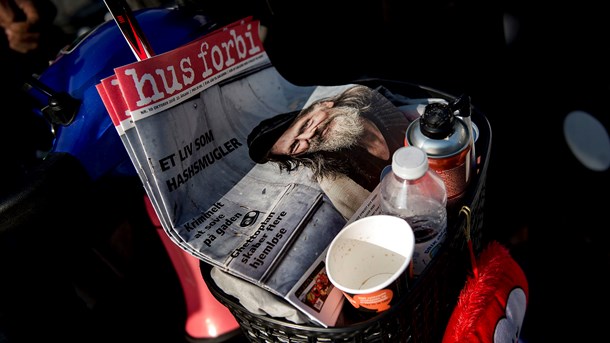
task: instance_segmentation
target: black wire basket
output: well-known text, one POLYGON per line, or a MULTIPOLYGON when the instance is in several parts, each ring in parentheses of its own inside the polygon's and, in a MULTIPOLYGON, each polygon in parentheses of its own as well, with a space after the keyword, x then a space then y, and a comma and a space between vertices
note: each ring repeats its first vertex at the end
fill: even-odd
MULTIPOLYGON (((474 107, 471 118, 478 128, 478 136, 475 146, 477 162, 475 172, 466 192, 459 198, 448 204, 448 234, 446 242, 437 255, 419 277, 410 286, 408 294, 404 296, 390 309, 372 317, 365 317, 345 301, 340 321, 336 326, 327 328, 313 324, 296 324, 283 319, 252 313, 242 306, 237 298, 226 293, 216 285, 210 274, 212 266, 202 261, 201 266, 202 275, 212 295, 221 303, 227 307, 234 316, 246 337, 252 342, 421 342, 429 343, 441 341, 447 324, 462 289, 471 270, 470 253, 468 247, 468 238, 471 242, 476 255, 487 242, 483 225, 485 194, 485 184, 491 145, 491 128, 485 116, 474 107)), ((382 85, 395 94, 403 94, 411 98, 424 97, 439 97, 451 100, 456 98, 439 91, 409 83, 386 80, 373 79, 357 82, 372 87, 382 85)))

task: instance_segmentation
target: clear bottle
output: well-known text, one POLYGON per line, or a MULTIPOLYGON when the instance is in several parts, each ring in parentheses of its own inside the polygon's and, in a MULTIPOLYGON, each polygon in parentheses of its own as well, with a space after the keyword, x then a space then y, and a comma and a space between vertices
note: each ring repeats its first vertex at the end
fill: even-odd
POLYGON ((439 175, 429 168, 428 156, 422 149, 412 146, 400 147, 393 155, 392 162, 392 170, 384 176, 380 183, 380 209, 382 213, 403 218, 409 223, 414 232, 416 243, 412 260, 414 277, 420 275, 435 256, 446 237, 447 227, 447 191, 443 180, 439 175))

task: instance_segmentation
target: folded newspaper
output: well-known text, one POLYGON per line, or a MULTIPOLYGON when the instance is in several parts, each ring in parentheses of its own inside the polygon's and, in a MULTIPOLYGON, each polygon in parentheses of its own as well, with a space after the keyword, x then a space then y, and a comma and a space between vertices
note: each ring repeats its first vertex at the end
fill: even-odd
POLYGON ((260 39, 258 21, 246 18, 171 51, 116 68, 114 75, 100 81, 97 89, 117 129, 167 235, 181 248, 203 261, 285 299, 322 326, 334 326, 343 303, 343 296, 325 277, 324 252, 334 237, 354 215, 365 215, 374 202, 373 192, 384 167, 388 165, 394 150, 403 145, 404 133, 409 123, 418 113, 415 107, 411 115, 400 110, 378 91, 362 85, 319 86, 296 86, 285 80, 271 64, 260 39), (333 108, 358 108, 351 120, 332 117, 333 108), (353 125, 355 116, 366 118, 365 125, 353 125), (353 134, 366 144, 353 144, 353 134))

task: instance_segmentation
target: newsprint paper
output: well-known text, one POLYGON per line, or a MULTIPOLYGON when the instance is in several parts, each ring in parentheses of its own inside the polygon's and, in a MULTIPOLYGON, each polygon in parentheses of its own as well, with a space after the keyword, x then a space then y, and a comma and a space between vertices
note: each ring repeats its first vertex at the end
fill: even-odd
MULTIPOLYGON (((341 93, 355 85, 327 86, 296 86, 286 81, 270 63, 259 37, 259 22, 246 18, 169 52, 116 68, 115 74, 101 81, 97 88, 138 173, 166 233, 178 246, 199 259, 282 297, 323 326, 334 326, 343 303, 343 295, 327 281, 324 266, 324 253, 333 238, 345 225, 353 213, 341 210, 350 200, 341 202, 330 196, 309 168, 303 167, 292 170, 280 169, 277 163, 254 161, 249 150, 249 137, 261 122, 280 115, 297 113, 317 100, 341 93)), ((398 111, 383 95, 375 98, 380 110, 398 111)), ((358 208, 371 192, 362 188, 362 195, 353 207, 358 208)), ((409 123, 403 123, 398 130, 403 133, 409 123)), ((402 144, 399 139, 393 146, 402 144)))

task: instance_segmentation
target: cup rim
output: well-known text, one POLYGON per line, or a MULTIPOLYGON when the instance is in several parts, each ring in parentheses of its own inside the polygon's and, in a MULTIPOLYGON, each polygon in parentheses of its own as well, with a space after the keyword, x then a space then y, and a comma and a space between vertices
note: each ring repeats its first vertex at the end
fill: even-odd
POLYGON ((415 240, 413 232, 409 224, 403 219, 395 216, 382 214, 377 214, 358 219, 345 226, 334 238, 329 245, 325 259, 326 273, 333 285, 342 291, 351 295, 362 294, 366 294, 378 291, 385 288, 395 282, 398 277, 406 272, 408 266, 411 262, 414 250, 415 240), (396 277, 391 278, 378 285, 364 289, 356 289, 343 286, 333 277, 330 263, 331 253, 337 242, 347 235, 352 228, 357 225, 362 225, 363 222, 376 221, 380 220, 393 222, 393 225, 399 225, 407 228, 406 233, 406 240, 404 243, 406 246, 406 254, 389 249, 405 257, 405 261, 401 265, 398 271, 394 274, 396 277))

